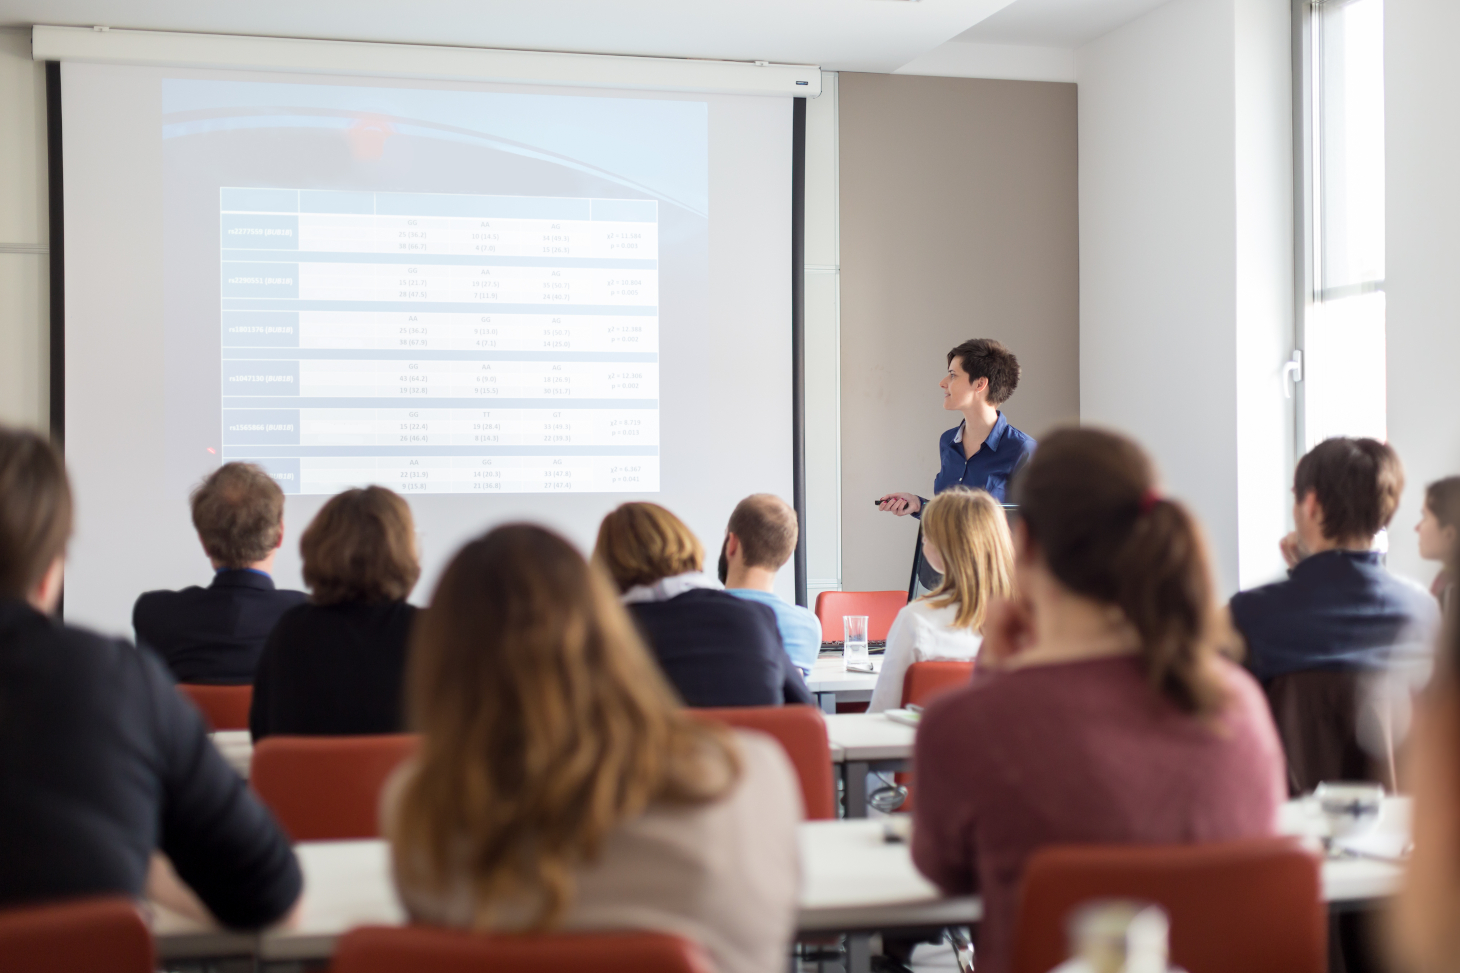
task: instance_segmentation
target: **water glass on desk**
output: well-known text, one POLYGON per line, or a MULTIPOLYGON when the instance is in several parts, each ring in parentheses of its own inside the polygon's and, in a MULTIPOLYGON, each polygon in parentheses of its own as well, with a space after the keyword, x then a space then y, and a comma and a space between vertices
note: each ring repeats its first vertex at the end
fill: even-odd
POLYGON ((870 660, 868 646, 868 616, 844 616, 844 668, 870 670, 870 660))

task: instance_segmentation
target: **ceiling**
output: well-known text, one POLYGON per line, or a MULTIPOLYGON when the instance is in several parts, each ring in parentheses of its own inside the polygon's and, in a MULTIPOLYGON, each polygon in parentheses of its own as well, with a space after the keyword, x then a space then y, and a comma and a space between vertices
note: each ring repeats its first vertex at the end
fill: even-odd
POLYGON ((521 49, 810 63, 830 69, 890 72, 949 41, 1074 47, 1165 1, 1159 0, 746 0, 409 0, 49 0, 0 0, 0 26, 58 25, 91 26, 521 49))

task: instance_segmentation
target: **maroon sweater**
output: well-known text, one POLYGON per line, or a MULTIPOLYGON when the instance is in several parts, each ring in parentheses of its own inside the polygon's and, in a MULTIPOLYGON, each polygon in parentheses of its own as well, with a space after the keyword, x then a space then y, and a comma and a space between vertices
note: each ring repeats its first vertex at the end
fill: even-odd
POLYGON ((1277 810, 1286 795, 1282 753, 1264 696, 1255 681, 1239 667, 1222 662, 1231 702, 1215 729, 1183 714, 1148 688, 1134 657, 1116 657, 986 673, 967 688, 941 696, 921 721, 914 756, 917 796, 912 851, 917 867, 947 894, 983 893, 984 915, 978 942, 979 973, 1006 973, 1010 966, 1019 887, 1027 858, 1040 847, 1053 844, 1177 843, 1227 840, 1275 834, 1277 810))

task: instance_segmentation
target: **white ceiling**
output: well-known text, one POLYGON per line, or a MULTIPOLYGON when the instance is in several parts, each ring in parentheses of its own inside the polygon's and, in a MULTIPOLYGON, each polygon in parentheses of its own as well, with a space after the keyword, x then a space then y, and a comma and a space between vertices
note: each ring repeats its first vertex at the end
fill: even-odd
POLYGON ((1075 47, 1165 0, 735 0, 101 0, 0 0, 0 26, 66 25, 472 46, 514 49, 751 60, 817 64, 829 69, 890 72, 950 41, 1075 47))

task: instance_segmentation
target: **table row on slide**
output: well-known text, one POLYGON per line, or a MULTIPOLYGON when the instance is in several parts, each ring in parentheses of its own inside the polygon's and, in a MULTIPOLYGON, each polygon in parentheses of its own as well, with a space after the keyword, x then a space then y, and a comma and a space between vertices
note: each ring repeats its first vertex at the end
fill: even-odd
POLYGON ((247 311, 223 311, 222 343, 224 348, 263 348, 522 351, 527 352, 592 352, 653 351, 658 346, 658 319, 656 315, 518 314, 492 314, 427 312, 247 311))
POLYGON ((656 409, 613 410, 527 409, 303 409, 225 409, 223 413, 223 445, 228 446, 266 445, 431 446, 658 446, 660 417, 656 409))
MULTIPOLYGON (((591 305, 597 307, 634 306, 655 307, 658 299, 658 270, 652 269, 605 267, 473 265, 459 262, 441 263, 379 262, 369 257, 353 262, 291 262, 227 259, 238 254, 225 250, 221 264, 221 295, 223 299, 265 299, 361 303, 406 302, 417 304, 591 305)), ((339 310, 371 310, 342 306, 339 310)))
POLYGON ((333 494, 352 488, 378 484, 403 493, 652 492, 659 491, 659 457, 656 449, 640 455, 613 455, 555 454, 524 456, 445 456, 437 455, 306 457, 258 455, 258 451, 224 448, 223 460, 255 463, 267 470, 287 494, 333 494))
POLYGON ((518 399, 658 399, 659 363, 651 361, 472 360, 468 351, 448 358, 377 359, 371 358, 338 358, 244 359, 225 357, 222 363, 222 385, 224 398, 241 396, 268 397, 274 396, 327 397, 518 399))

